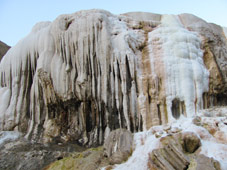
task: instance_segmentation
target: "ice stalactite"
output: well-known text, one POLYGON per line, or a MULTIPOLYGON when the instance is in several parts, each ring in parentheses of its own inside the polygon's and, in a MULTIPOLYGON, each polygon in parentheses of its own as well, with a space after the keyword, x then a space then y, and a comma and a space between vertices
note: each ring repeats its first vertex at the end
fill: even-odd
POLYGON ((78 140, 85 145, 90 139, 92 143, 102 143, 104 137, 103 132, 120 127, 125 128, 133 131, 137 131, 139 127, 137 111, 136 72, 136 58, 134 52, 143 41, 138 36, 133 30, 128 30, 125 22, 121 22, 118 18, 107 12, 95 10, 91 13, 86 11, 82 11, 75 14, 61 16, 52 23, 41 23, 36 25, 28 36, 20 42, 6 55, 1 63, 1 96, 6 103, 0 108, 3 116, 1 126, 1 130, 11 130, 16 128, 25 132, 27 131, 27 137, 36 141, 49 142, 56 140, 78 140), (4 122, 8 121, 12 120, 12 126, 4 126, 4 122), (52 131, 51 126, 55 127, 59 131, 52 131), (11 116, 7 119, 8 111, 11 116), (19 122, 23 119, 25 124, 19 122), (17 62, 13 61, 16 57, 17 62))
MULTIPOLYGON (((41 142, 57 142, 78 141, 83 144, 94 145, 102 143, 104 139, 113 129, 124 128, 134 132, 148 129, 152 126, 167 123, 176 119, 181 115, 192 116, 202 107, 204 99, 204 92, 208 92, 210 87, 216 87, 215 81, 209 84, 208 78, 213 77, 220 66, 220 75, 225 72, 224 62, 219 59, 215 68, 208 62, 214 63, 217 54, 208 56, 213 60, 205 61, 205 57, 210 52, 206 49, 203 56, 202 46, 204 46, 203 36, 189 29, 183 16, 162 15, 147 13, 130 13, 118 16, 102 10, 89 10, 67 15, 62 15, 52 22, 43 22, 35 25, 30 34, 9 50, 0 63, 0 130, 16 130, 26 133, 27 138, 41 142), (208 70, 212 73, 209 77, 208 70), (205 68, 204 63, 208 69, 205 68)), ((221 56, 226 55, 224 50, 221 56)), ((219 89, 226 86, 222 85, 219 89)))

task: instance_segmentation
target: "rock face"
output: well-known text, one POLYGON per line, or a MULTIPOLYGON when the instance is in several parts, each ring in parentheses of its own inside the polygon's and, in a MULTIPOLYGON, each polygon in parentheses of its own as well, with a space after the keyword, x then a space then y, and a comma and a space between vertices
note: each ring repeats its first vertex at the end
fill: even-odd
POLYGON ((5 55, 8 50, 9 50, 10 46, 9 46, 1 41, 0 42, 0 62, 2 58, 4 55, 5 55))
POLYGON ((148 129, 152 126, 171 122, 183 115, 190 117, 194 115, 202 108, 208 108, 215 105, 226 105, 227 87, 227 43, 224 29, 216 25, 208 23, 192 15, 187 14, 177 15, 161 15, 149 13, 128 13, 117 16, 101 10, 82 11, 68 15, 62 15, 52 22, 42 22, 35 25, 29 35, 8 51, 1 61, 0 66, 0 130, 17 130, 25 133, 27 138, 41 142, 56 142, 77 141, 83 144, 103 144, 105 134, 117 128, 125 128, 133 132, 148 129))

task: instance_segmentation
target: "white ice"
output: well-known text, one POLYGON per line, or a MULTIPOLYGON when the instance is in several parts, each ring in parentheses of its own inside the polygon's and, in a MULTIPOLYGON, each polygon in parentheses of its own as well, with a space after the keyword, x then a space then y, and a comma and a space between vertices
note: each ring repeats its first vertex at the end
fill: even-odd
POLYGON ((191 117, 197 113, 197 111, 203 107, 203 103, 202 96, 204 92, 208 91, 209 73, 205 66, 203 62, 203 52, 201 49, 201 41, 199 35, 184 28, 179 19, 178 16, 172 15, 162 15, 161 25, 153 31, 149 33, 149 47, 152 53, 152 48, 153 42, 160 47, 155 49, 160 49, 159 55, 163 59, 166 78, 165 82, 166 92, 166 97, 168 116, 169 122, 173 121, 174 119, 171 112, 172 101, 176 98, 181 99, 179 100, 184 101, 186 108, 187 117, 191 117))

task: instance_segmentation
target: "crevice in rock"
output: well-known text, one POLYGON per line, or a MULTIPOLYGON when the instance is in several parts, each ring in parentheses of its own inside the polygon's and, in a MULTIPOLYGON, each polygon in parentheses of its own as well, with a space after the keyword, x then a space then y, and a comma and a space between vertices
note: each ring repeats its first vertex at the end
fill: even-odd
POLYGON ((157 104, 158 115, 159 121, 159 125, 162 125, 162 118, 160 108, 160 104, 157 104))
POLYGON ((185 106, 184 101, 180 101, 179 99, 175 98, 172 102, 172 108, 171 106, 172 115, 175 119, 179 119, 180 117, 180 115, 185 115, 185 106))

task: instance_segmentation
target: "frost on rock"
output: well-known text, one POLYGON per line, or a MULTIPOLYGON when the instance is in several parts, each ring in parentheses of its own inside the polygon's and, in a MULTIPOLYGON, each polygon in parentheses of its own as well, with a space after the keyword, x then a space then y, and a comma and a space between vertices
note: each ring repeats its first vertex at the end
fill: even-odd
MULTIPOLYGON (((42 22, 35 25, 29 35, 20 41, 8 51, 1 61, 0 66, 0 130, 16 130, 26 133, 27 138, 41 142, 56 142, 78 141, 84 144, 99 144, 103 142, 105 136, 114 129, 125 128, 133 132, 148 129, 152 126, 168 123, 183 116, 193 116, 201 108, 225 103, 222 96, 217 97, 217 94, 222 94, 227 88, 225 78, 226 71, 222 59, 215 60, 220 56, 208 48, 205 52, 209 53, 210 60, 205 61, 204 41, 198 30, 192 31, 188 27, 185 17, 147 13, 129 13, 117 16, 102 10, 89 10, 67 15, 62 15, 52 22, 42 22), (204 94, 210 97, 215 93, 214 101, 205 99, 204 94), (214 78, 216 72, 220 77, 220 81, 216 82, 214 78), (209 89, 222 89, 222 91, 209 89)), ((224 51, 220 57, 226 56, 226 51, 224 51)))

